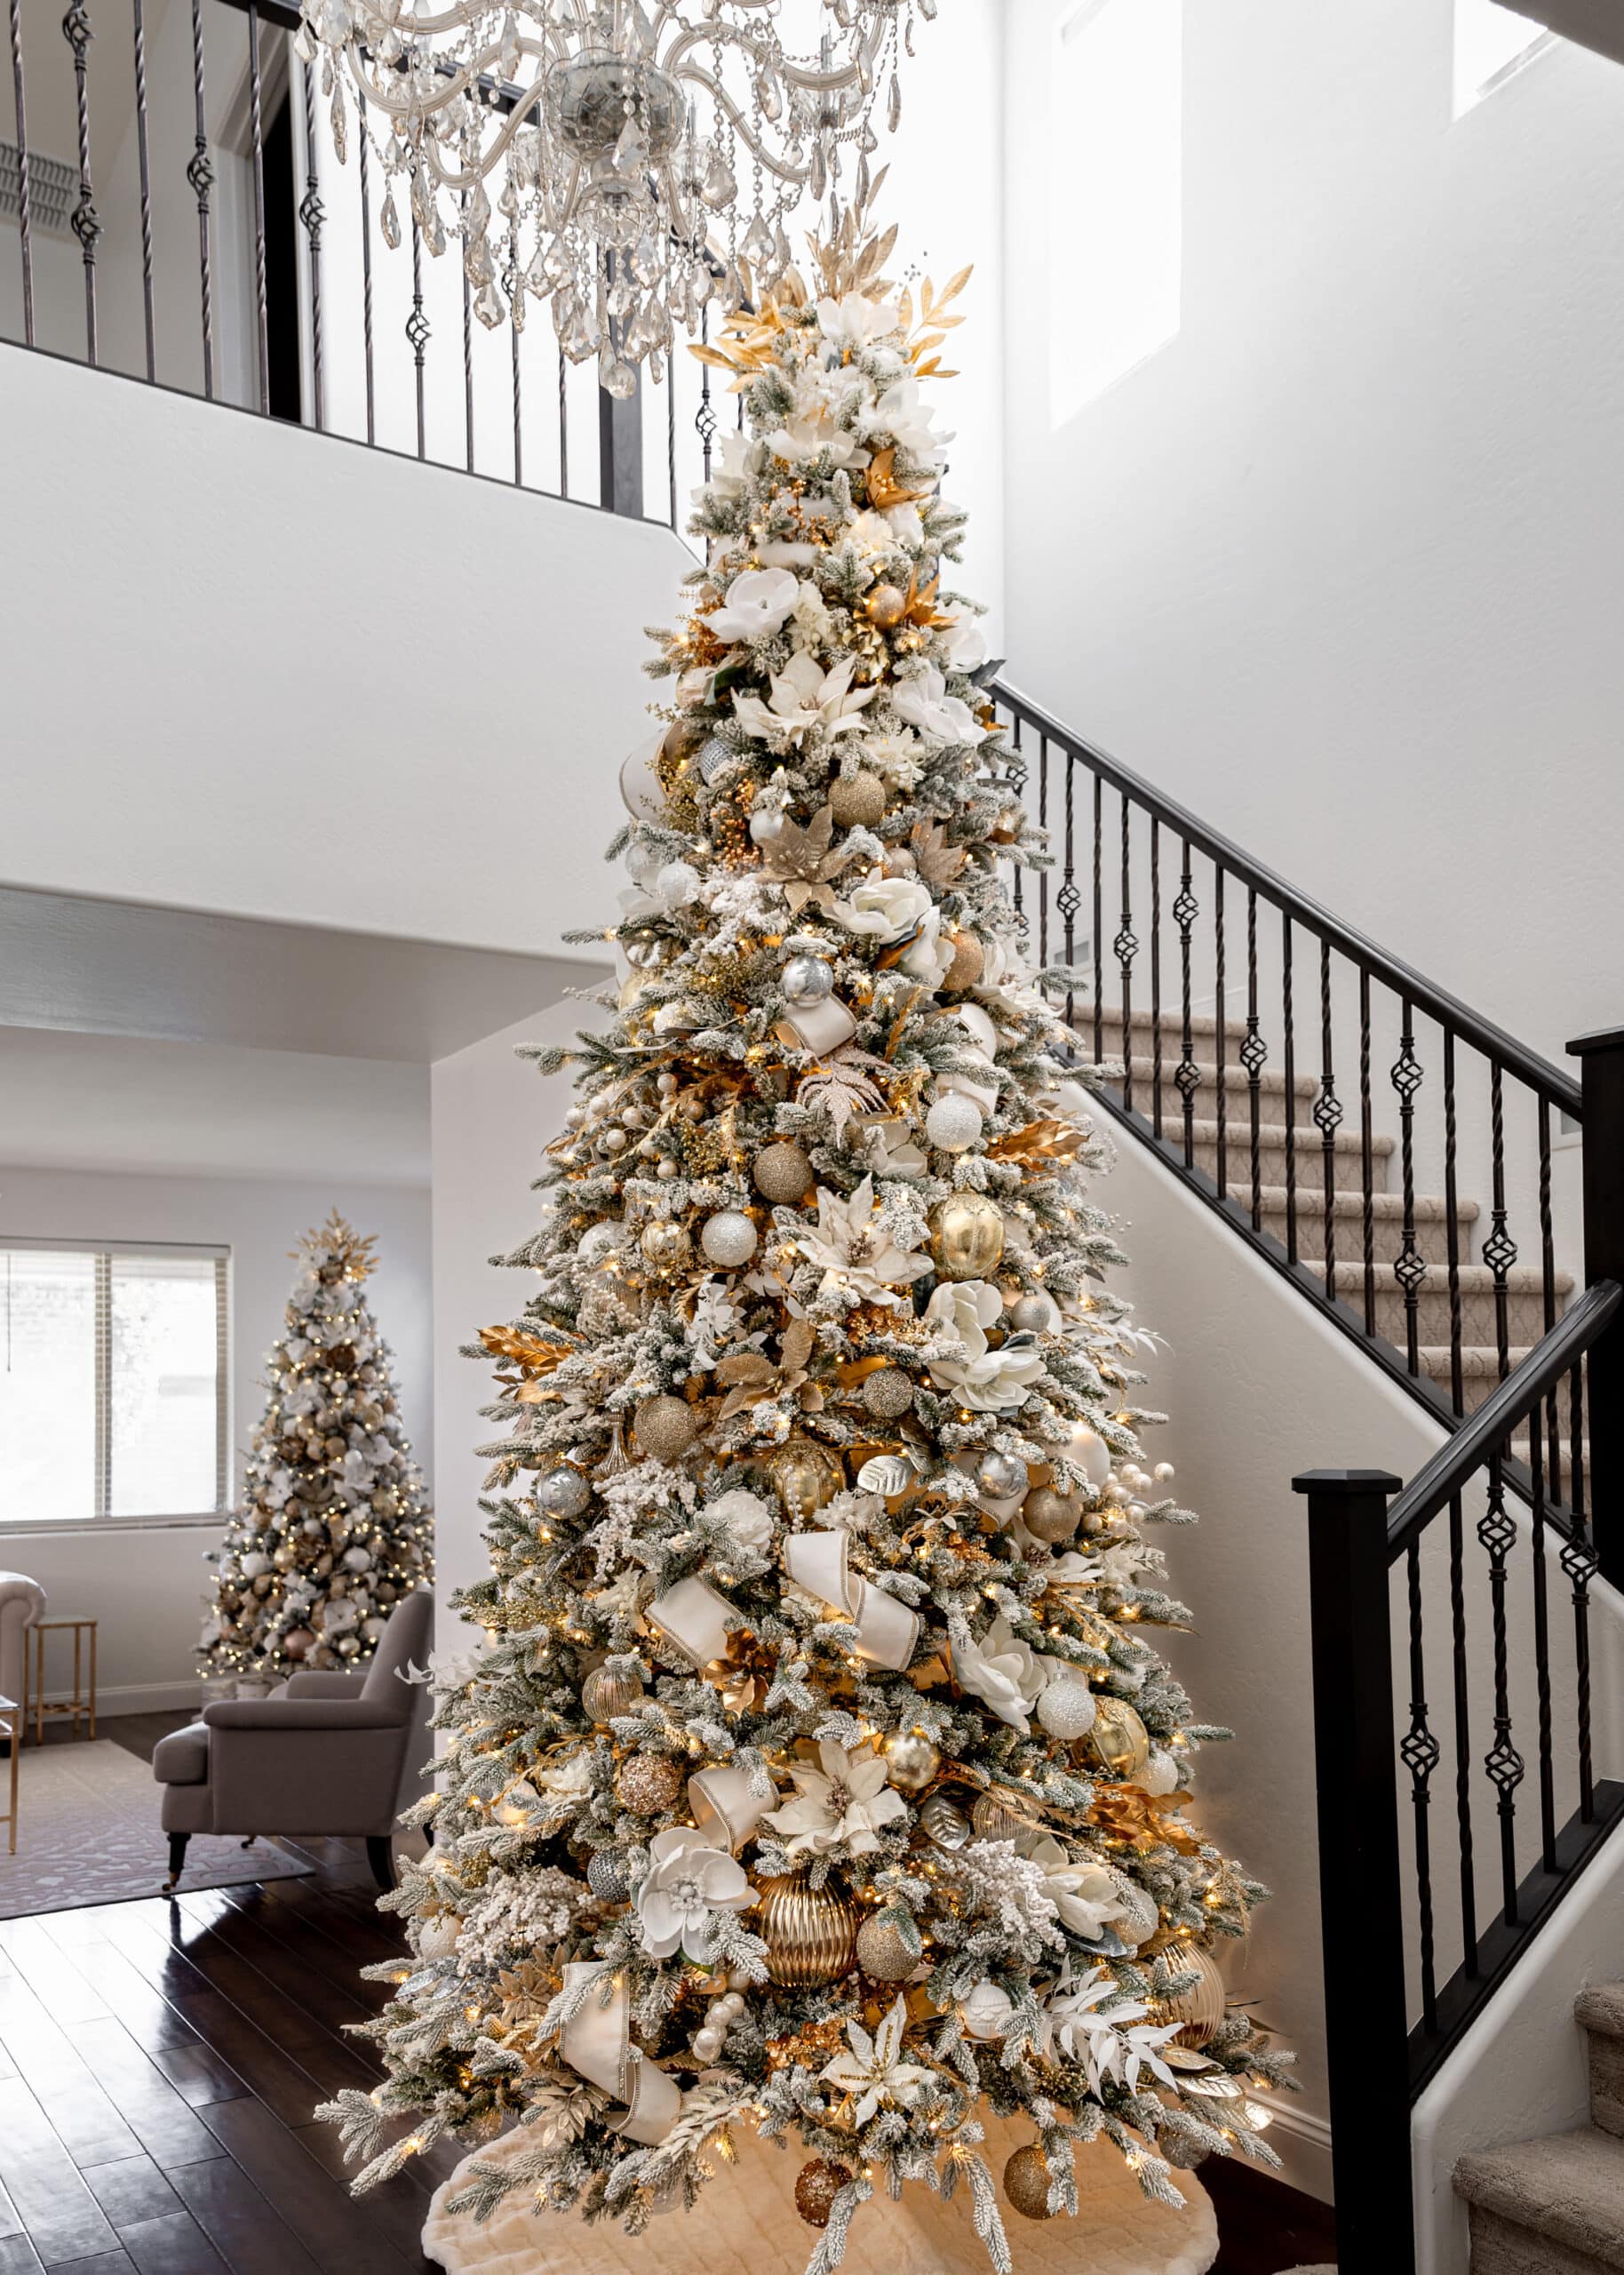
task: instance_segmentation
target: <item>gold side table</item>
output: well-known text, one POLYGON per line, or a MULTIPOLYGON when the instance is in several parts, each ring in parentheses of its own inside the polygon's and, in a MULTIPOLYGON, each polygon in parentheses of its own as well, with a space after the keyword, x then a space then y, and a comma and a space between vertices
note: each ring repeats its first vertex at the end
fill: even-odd
POLYGON ((95 1738, 98 1621, 95 1617, 63 1616, 37 1621, 30 1632, 36 1639, 31 1703, 36 1744, 42 1743, 44 1720, 72 1717, 75 1739, 78 1739, 80 1717, 88 1717, 88 1738, 95 1738), (74 1642, 73 1688, 71 1697, 47 1700, 45 1686, 45 1655, 47 1632, 71 1630, 74 1642), (88 1630, 88 1691, 85 1686, 84 1631, 88 1630))
POLYGON ((16 1854, 19 1796, 19 1764, 27 1711, 16 1702, 0 1693, 0 1733, 8 1737, 10 1752, 9 1810, 0 1820, 9 1829, 8 1854, 16 1854))

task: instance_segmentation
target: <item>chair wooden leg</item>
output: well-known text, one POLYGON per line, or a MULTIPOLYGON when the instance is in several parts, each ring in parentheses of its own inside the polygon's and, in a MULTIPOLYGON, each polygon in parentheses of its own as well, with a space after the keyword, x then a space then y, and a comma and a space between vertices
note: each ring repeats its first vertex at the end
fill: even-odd
POLYGON ((393 1857, 393 1843, 388 1836, 368 1836, 365 1840, 369 1864, 380 1889, 386 1892, 392 1890, 396 1885, 393 1857))
POLYGON ((171 1832, 169 1836, 169 1877, 164 1885, 164 1892, 172 1892, 183 1870, 190 1835, 184 1832, 171 1832))

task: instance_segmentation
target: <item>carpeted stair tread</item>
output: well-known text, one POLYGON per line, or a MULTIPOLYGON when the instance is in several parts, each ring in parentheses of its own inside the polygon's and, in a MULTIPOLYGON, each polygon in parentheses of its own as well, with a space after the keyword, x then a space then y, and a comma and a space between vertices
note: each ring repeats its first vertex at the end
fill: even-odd
MULTIPOLYGON (((1300 1184, 1306 1184, 1310 1160, 1316 1166, 1325 1148, 1318 1129, 1305 1117, 1295 1124, 1294 1141, 1296 1150, 1300 1184)), ((1244 1158, 1250 1160, 1250 1123, 1230 1113, 1225 1124, 1231 1166, 1244 1158)), ((1288 1134, 1285 1122, 1261 1122, 1259 1138, 1260 1150, 1284 1150, 1288 1134)), ((1215 1145, 1218 1133, 1217 1119, 1197 1114, 1192 1121, 1192 1138, 1196 1144, 1215 1145)), ((1333 1144, 1340 1155, 1358 1157, 1362 1145, 1358 1131, 1339 1130, 1333 1144)), ((1391 1135, 1373 1134, 1370 1144, 1373 1158, 1387 1158, 1394 1153, 1397 1142, 1391 1135)), ((1169 1127, 1165 1122, 1164 1135, 1179 1143, 1182 1137, 1182 1114, 1169 1127)))
MULTIPOLYGON (((1132 1062, 1135 1101, 1150 1090, 1156 1072, 1153 1049, 1142 1046, 1142 1037, 1136 1028, 1132 1062)), ((1182 1038, 1163 1029, 1162 1089, 1178 1101, 1181 1096, 1174 1078, 1182 1060, 1182 1038)), ((1283 1072, 1265 1067, 1259 1074, 1259 1096, 1282 1101, 1287 1092, 1283 1072)), ((1226 1089, 1246 1097, 1251 1082, 1246 1068, 1231 1058, 1223 1067, 1226 1089)), ((1219 1070, 1215 1060, 1193 1060, 1198 1078, 1198 1098, 1217 1087, 1219 1070)), ((1310 1101, 1319 1095, 1320 1082, 1310 1074, 1297 1074, 1293 1083, 1294 1094, 1299 1100, 1310 1101)), ((1097 1064, 1118 1070, 1112 1087, 1122 1088, 1120 1071, 1126 1063, 1121 1053, 1106 1053, 1097 1064)))
POLYGON ((1455 2164, 1454 2190, 1473 2207, 1590 2259, 1598 2269, 1624 2270, 1624 2145, 1591 2126, 1578 2131, 1468 2155, 1455 2164))
POLYGON ((1580 2026, 1589 2032, 1624 2040, 1624 1984, 1613 1983, 1593 1986, 1580 1994, 1575 2003, 1575 2016, 1580 2026))
POLYGON ((1575 2003, 1575 2018, 1587 2033, 1591 2115, 1594 2125, 1612 2137, 1624 2140, 1624 1984, 1615 1983, 1593 1986, 1580 1994, 1575 2003))
MULTIPOLYGON (((1508 1297, 1542 1297, 1544 1285, 1541 1269, 1533 1266, 1513 1266, 1504 1275, 1508 1297)), ((1492 1267, 1461 1262, 1455 1270, 1461 1294, 1493 1294, 1497 1282, 1492 1267)), ((1353 1260, 1338 1257, 1335 1264, 1336 1288, 1363 1288, 1363 1259, 1353 1260)), ((1425 1285, 1429 1289, 1448 1288, 1448 1265, 1429 1264, 1425 1285)), ((1572 1273, 1559 1272, 1553 1275, 1553 1290, 1558 1298, 1571 1295, 1576 1283, 1572 1273)), ((1325 1260, 1306 1254, 1302 1259, 1306 1269, 1323 1278, 1325 1260)), ((1378 1276, 1393 1285, 1391 1266, 1376 1264, 1378 1276)))

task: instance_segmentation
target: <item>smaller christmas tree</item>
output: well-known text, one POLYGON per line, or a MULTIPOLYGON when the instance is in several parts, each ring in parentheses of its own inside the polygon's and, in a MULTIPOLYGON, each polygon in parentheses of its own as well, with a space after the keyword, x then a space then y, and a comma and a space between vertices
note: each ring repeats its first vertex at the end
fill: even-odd
POLYGON ((265 1674, 279 1679, 299 1668, 359 1668, 371 1656, 394 1603, 432 1577, 431 1509, 402 1425, 388 1345, 381 1338, 362 1289, 374 1265, 374 1240, 360 1238, 335 1209, 326 1225, 306 1233, 294 1255, 301 1268, 287 1304, 284 1329, 268 1357, 267 1404, 254 1435, 243 1502, 210 1561, 216 1569, 213 1595, 198 1648, 205 1677, 265 1674))

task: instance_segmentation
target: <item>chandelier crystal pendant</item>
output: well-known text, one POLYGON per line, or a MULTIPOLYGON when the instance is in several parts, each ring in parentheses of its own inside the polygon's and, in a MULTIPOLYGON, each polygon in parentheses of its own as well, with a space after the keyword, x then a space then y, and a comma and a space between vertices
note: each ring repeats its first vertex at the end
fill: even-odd
POLYGON ((935 0, 303 0, 298 52, 320 71, 337 156, 344 162, 353 131, 366 134, 389 180, 380 223, 392 247, 402 240, 395 184, 431 255, 458 239, 480 321, 523 326, 529 299, 549 299, 561 351, 577 363, 596 355, 601 382, 612 396, 630 397, 644 363, 657 383, 679 327, 692 337, 713 296, 729 307, 772 288, 791 263, 785 223, 803 197, 860 204, 869 192, 877 107, 891 131, 901 119, 900 56, 912 52, 915 18, 935 19, 935 0), (785 17, 800 14, 816 52, 797 55, 784 44, 785 17))

